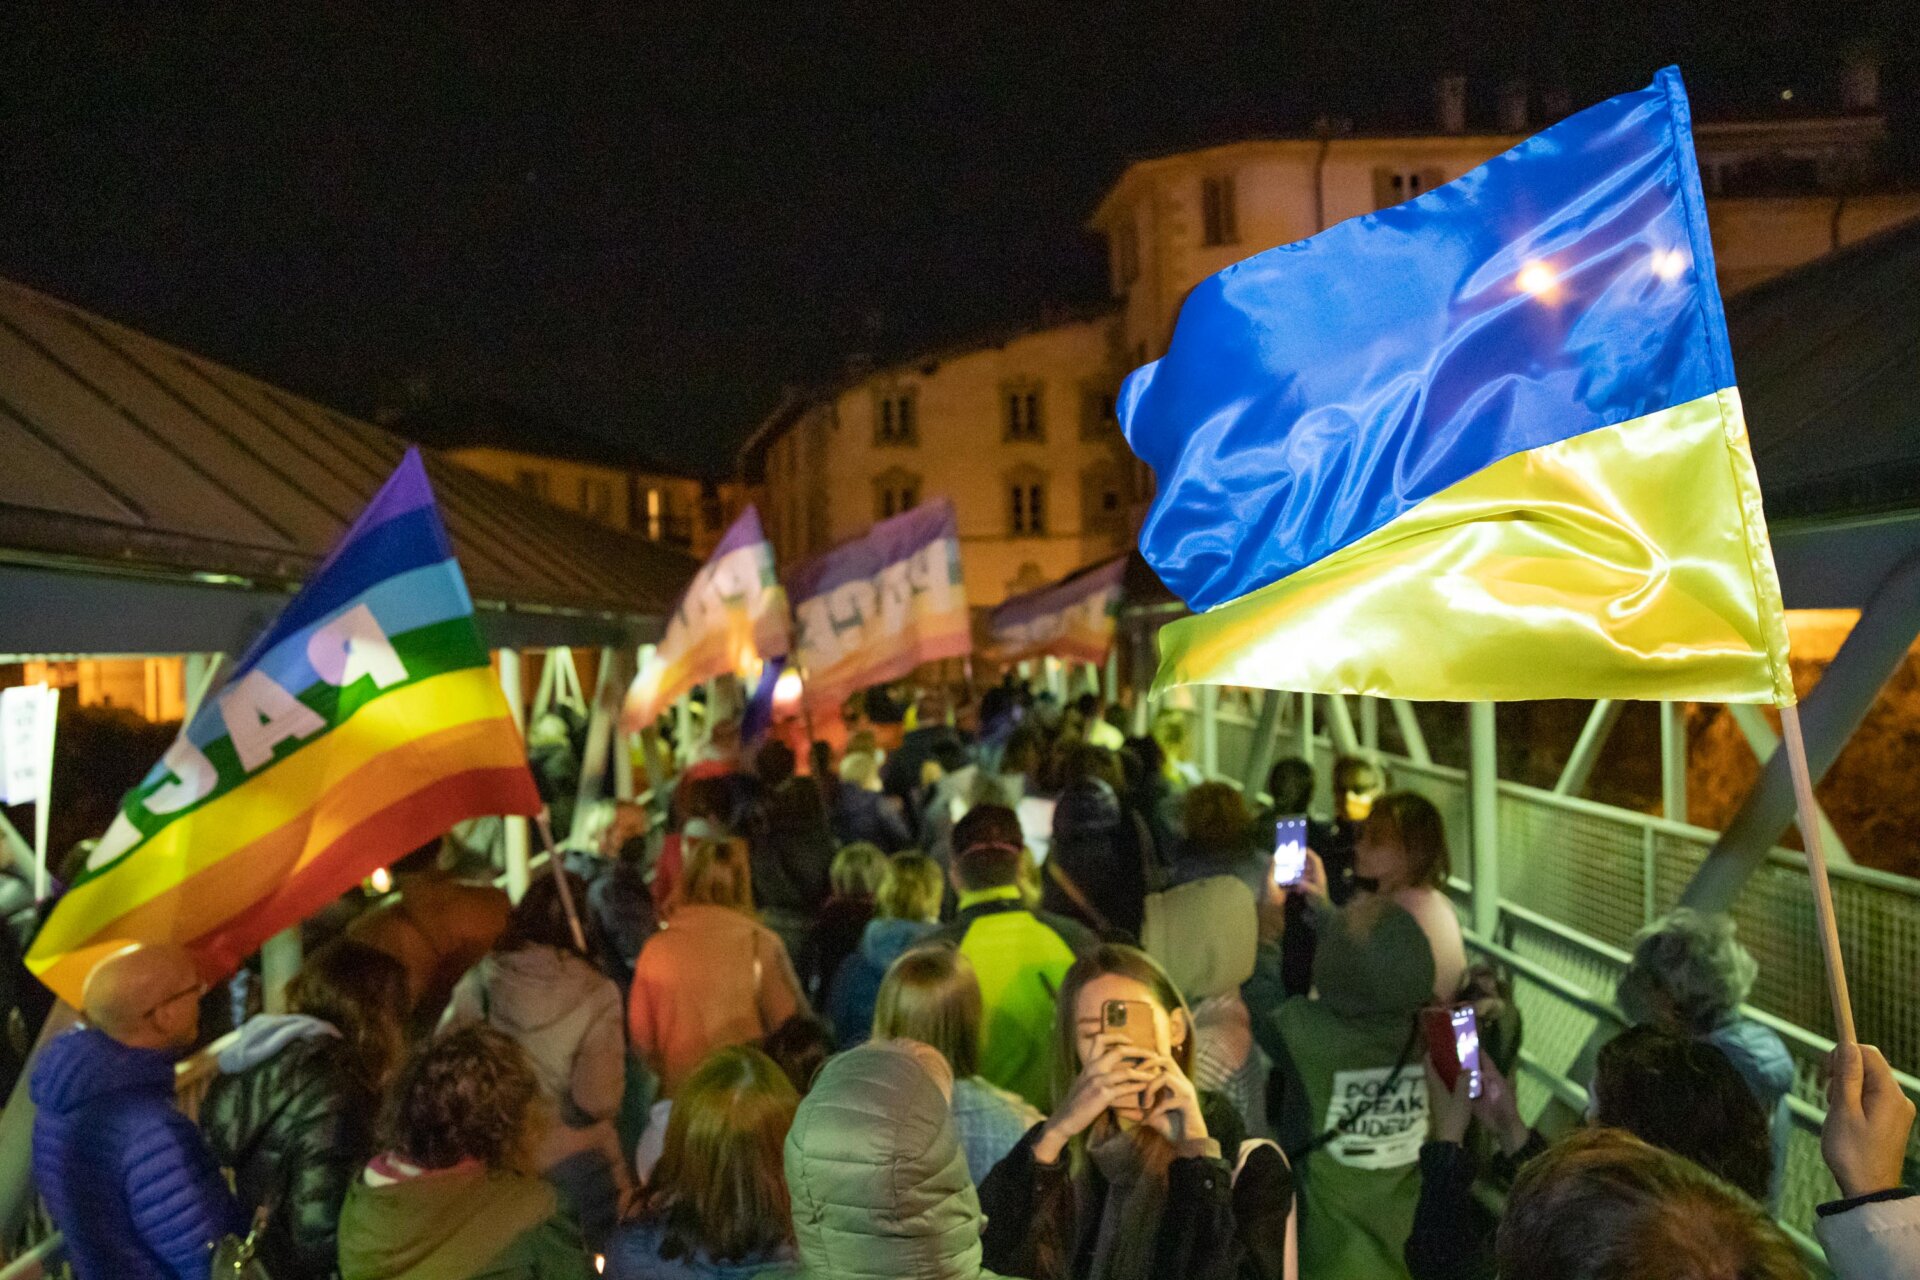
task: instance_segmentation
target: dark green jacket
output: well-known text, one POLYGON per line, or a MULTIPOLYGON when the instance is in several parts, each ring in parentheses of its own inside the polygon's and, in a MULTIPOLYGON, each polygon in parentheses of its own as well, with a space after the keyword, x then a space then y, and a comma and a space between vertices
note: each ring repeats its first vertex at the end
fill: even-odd
POLYGON ((785 1166, 798 1254, 807 1280, 995 1280, 982 1266, 982 1215, 946 1099, 920 1062, 891 1044, 883 1042, 858 1047, 829 1061, 798 1110, 785 1146, 785 1166))
POLYGON ((341 1280, 593 1280, 594 1270, 575 1225, 561 1213, 554 1191, 540 1179, 475 1169, 433 1173, 389 1186, 371 1187, 358 1178, 348 1193, 339 1223, 341 1280))
POLYGON ((1323 918, 1313 974, 1317 996, 1288 998, 1271 1017, 1269 1044, 1278 1049, 1274 1069, 1282 1078, 1276 1123, 1282 1148, 1295 1156, 1332 1129, 1339 1134, 1294 1162, 1300 1205, 1299 1271, 1318 1280, 1389 1280, 1407 1275, 1402 1255, 1420 1192, 1419 1152, 1428 1130, 1423 1043, 1416 1036, 1418 1011, 1431 999, 1434 973, 1431 946, 1413 917, 1390 901, 1364 898, 1323 918))

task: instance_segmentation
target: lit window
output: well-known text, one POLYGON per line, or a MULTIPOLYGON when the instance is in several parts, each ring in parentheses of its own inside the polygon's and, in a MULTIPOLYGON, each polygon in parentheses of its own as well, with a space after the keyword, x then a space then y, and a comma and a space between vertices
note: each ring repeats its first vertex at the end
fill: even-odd
POLYGON ((664 532, 665 517, 664 496, 660 489, 651 488, 646 491, 645 503, 646 523, 645 536, 652 540, 660 540, 664 532))
POLYGON ((1235 179, 1230 175, 1205 178, 1202 183, 1202 216, 1203 244, 1210 246, 1230 245, 1238 241, 1235 179))

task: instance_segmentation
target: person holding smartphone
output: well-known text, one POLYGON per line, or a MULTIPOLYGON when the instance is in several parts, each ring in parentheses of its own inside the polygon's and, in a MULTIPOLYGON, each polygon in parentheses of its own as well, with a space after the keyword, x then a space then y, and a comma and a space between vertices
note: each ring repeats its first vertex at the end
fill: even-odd
POLYGON ((1050 1118, 1033 1127, 979 1187, 980 1201, 988 1220, 983 1242, 987 1267, 1040 1280, 1139 1280, 1175 1276, 1199 1280, 1278 1280, 1293 1273, 1288 1259, 1294 1181, 1284 1158, 1272 1144, 1256 1144, 1242 1155, 1243 1125, 1231 1106, 1192 1085, 1192 1017, 1166 972, 1143 951, 1107 944, 1078 960, 1061 984, 1055 1030, 1055 1104, 1050 1118))

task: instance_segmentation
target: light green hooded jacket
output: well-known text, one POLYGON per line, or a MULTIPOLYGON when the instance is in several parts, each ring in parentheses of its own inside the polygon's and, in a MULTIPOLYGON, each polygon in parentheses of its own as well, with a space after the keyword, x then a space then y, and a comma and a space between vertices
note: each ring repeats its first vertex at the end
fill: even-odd
POLYGON ((799 1108, 785 1146, 785 1167, 802 1276, 818 1280, 998 1280, 981 1266, 981 1211, 944 1094, 924 1067, 909 1053, 890 1043, 858 1047, 829 1061, 799 1108))

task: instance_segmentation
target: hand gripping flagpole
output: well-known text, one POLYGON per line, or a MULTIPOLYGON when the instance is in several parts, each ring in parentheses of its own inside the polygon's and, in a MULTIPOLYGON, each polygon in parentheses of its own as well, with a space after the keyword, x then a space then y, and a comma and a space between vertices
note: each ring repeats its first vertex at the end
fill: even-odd
POLYGON ((1818 814, 1797 705, 1779 705, 1796 806, 1797 823, 1802 836, 1838 1043, 1858 1043, 1830 884, 1821 825, 1818 814))

